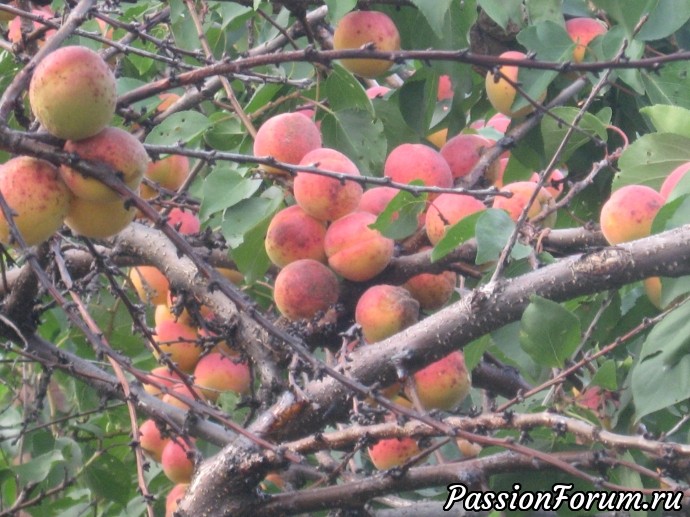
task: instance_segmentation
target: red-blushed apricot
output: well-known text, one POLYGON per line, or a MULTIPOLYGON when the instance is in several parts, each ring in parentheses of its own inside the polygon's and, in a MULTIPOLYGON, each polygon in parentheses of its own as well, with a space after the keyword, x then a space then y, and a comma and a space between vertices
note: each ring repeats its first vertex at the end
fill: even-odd
MULTIPOLYGON (((534 106, 530 104, 520 109, 513 113, 512 106, 515 101, 517 93, 516 88, 503 77, 490 72, 486 74, 485 83, 485 87, 488 99, 496 111, 510 117, 515 118, 522 117, 530 113, 534 110, 534 106)), ((514 83, 519 83, 519 67, 505 65, 498 68, 501 74, 514 83)), ((501 54, 499 57, 509 59, 526 59, 526 55, 518 51, 508 51, 501 54)))
MULTIPOLYGON (((13 43, 20 43, 22 40, 22 16, 16 16, 8 23, 7 30, 8 28, 7 36, 8 40, 13 43)), ((56 33, 56 29, 47 29, 42 36, 37 42, 37 47, 42 47, 46 40, 56 33)), ((31 13, 43 19, 48 20, 54 15, 50 12, 32 8, 31 13)), ((46 26, 38 21, 33 21, 33 31, 41 29, 46 26)))
POLYGON ((382 439, 368 448, 368 454, 373 465, 379 470, 387 470, 402 465, 416 455, 420 453, 420 450, 416 440, 408 437, 399 438, 382 439))
POLYGON ((147 378, 149 382, 144 382, 144 390, 151 395, 157 396, 161 394, 162 392, 161 388, 170 388, 179 383, 182 383, 182 380, 176 372, 170 371, 166 365, 153 368, 147 378))
POLYGON ((371 213, 375 215, 378 215, 382 213, 390 202, 400 191, 396 188, 384 186, 370 188, 364 192, 361 199, 357 210, 371 213))
POLYGON ((169 290, 169 283, 166 277, 155 266, 139 266, 130 268, 129 277, 140 299, 145 303, 156 305, 166 304, 169 290))
POLYGON ((338 280, 334 273, 322 263, 312 259, 300 259, 285 266, 277 275, 274 287, 274 301, 281 314, 290 320, 309 319, 315 316, 317 312, 324 311, 337 302, 339 294, 339 285, 338 280))
MULTIPOLYGON (((356 181, 339 179, 322 175, 299 171, 294 180, 293 191, 296 202, 307 213, 320 221, 333 221, 353 211, 357 208, 363 192, 362 186, 356 181)), ((321 170, 345 174, 352 176, 359 176, 360 172, 354 163, 343 154, 336 150, 325 148, 320 148, 306 154, 300 162, 301 166, 316 166, 321 170)))
POLYGON ((207 400, 216 401, 220 393, 231 391, 240 394, 248 393, 251 383, 251 378, 249 366, 245 361, 228 357, 220 353, 214 352, 206 355, 200 359, 194 370, 195 385, 199 388, 207 400))
POLYGON ((327 229, 323 222, 309 215, 298 205, 292 205, 276 213, 269 224, 265 240, 265 248, 270 260, 279 267, 283 267, 290 263, 300 259, 310 258, 325 263, 326 259, 324 248, 324 237, 327 229))
POLYGON ((181 501, 185 494, 189 485, 190 484, 184 483, 177 484, 171 489, 166 497, 166 501, 165 510, 166 510, 165 517, 173 517, 179 506, 179 501, 181 501))
POLYGON ((416 323, 419 316, 419 304, 410 294, 407 290, 401 287, 385 284, 379 284, 371 287, 362 294, 357 303, 355 310, 355 320, 361 326, 363 335, 366 341, 371 343, 380 341, 395 334, 416 323))
POLYGON ((439 151, 448 164, 454 179, 461 178, 467 175, 479 161, 483 153, 493 146, 494 142, 479 135, 473 134, 458 134, 447 141, 439 151))
MULTIPOLYGON (((149 163, 149 158, 145 149, 139 140, 128 132, 116 127, 107 127, 94 136, 80 140, 68 140, 63 147, 65 151, 76 155, 85 160, 98 162, 110 166, 115 174, 132 190, 138 189, 149 163)), ((88 177, 68 166, 63 165, 59 168, 61 176, 74 195, 83 200, 94 201, 114 202, 120 199, 117 193, 97 179, 88 177)))
POLYGON ((672 171, 666 178, 662 184, 659 192, 664 199, 666 201, 678 183, 685 175, 690 169, 690 161, 679 166, 672 171))
POLYGON ((161 400, 165 403, 186 411, 189 410, 190 407, 187 401, 195 401, 197 400, 204 401, 205 399, 200 389, 195 387, 190 388, 185 383, 178 383, 180 384, 175 384, 162 396, 161 400))
POLYGON ((391 89, 387 87, 378 85, 379 86, 373 86, 369 88, 365 91, 366 94, 369 99, 381 98, 391 91, 391 89))
POLYGON ((198 233, 202 227, 199 219, 196 214, 178 207, 174 207, 170 211, 167 217, 168 224, 177 230, 181 234, 186 235, 190 235, 198 233))
POLYGON ((133 207, 127 208, 123 200, 111 202, 89 201, 73 196, 70 203, 69 210, 65 218, 64 222, 75 234, 90 238, 103 239, 111 237, 117 234, 129 225, 133 221, 137 210, 133 207))
POLYGON ((384 164, 384 175, 399 183, 409 183, 415 180, 421 180, 425 186, 433 186, 447 188, 452 186, 453 178, 449 165, 440 153, 425 145, 419 144, 410 144, 406 143, 398 146, 391 151, 384 164))
POLYGON ((161 455, 161 465, 165 474, 172 482, 177 484, 190 482, 194 471, 194 463, 195 449, 180 438, 176 438, 169 441, 164 448, 161 455))
MULTIPOLYGON (((544 186, 548 192, 552 195, 553 199, 557 199, 562 192, 564 187, 564 182, 565 176, 562 171, 558 169, 554 169, 551 173, 549 177, 544 186)), ((531 176, 530 181, 537 183, 539 179, 539 173, 536 172, 531 176)))
POLYGON ((156 326, 163 321, 179 321, 184 324, 189 325, 194 324, 190 314, 186 310, 182 310, 179 315, 173 314, 173 313, 167 303, 156 305, 154 311, 154 322, 156 326))
MULTIPOLYGON (((161 187, 168 190, 175 191, 185 182, 191 171, 190 164, 188 157, 183 155, 169 155, 165 157, 149 163, 145 172, 145 177, 156 183, 161 187)), ((157 195, 157 190, 143 183, 141 186, 141 197, 145 199, 151 199, 157 195)))
POLYGON ((142 449, 146 454, 157 462, 161 462, 161 456, 164 448, 170 440, 168 437, 163 437, 155 421, 151 419, 148 419, 139 426, 139 442, 142 449))
POLYGON ((472 214, 485 209, 485 205, 479 200, 469 195, 459 194, 445 193, 440 195, 429 204, 426 215, 426 232, 429 239, 432 244, 436 244, 442 239, 445 234, 447 227, 452 225, 472 214))
MULTIPOLYGON (((164 321, 155 327, 155 333, 154 338, 162 354, 167 354, 172 362, 176 363, 181 370, 187 372, 193 371, 201 355, 202 349, 197 343, 198 334, 195 328, 177 321, 164 321)), ((159 357, 158 351, 154 350, 154 356, 159 357)))
POLYGON ((656 308, 661 310, 663 309, 661 297, 662 292, 662 288, 661 279, 658 277, 649 277, 643 281, 643 285, 647 296, 649 300, 656 308))
POLYGON ((607 32, 607 28, 605 24, 597 19, 585 17, 572 18, 565 22, 565 27, 570 37, 576 44, 573 53, 573 61, 580 64, 584 59, 586 51, 590 42, 596 37, 602 35, 607 32))
MULTIPOLYGON (((9 160, 0 166, 0 191, 13 213, 13 221, 27 245, 34 245, 43 242, 59 229, 69 209, 72 195, 60 178, 57 168, 47 161, 25 156, 21 156, 9 160)), ((7 245, 13 244, 8 220, 0 212, 0 242, 7 245)))
POLYGON ((425 409, 433 409, 452 410, 468 395, 471 386, 469 374, 465 366, 463 354, 458 350, 431 364, 414 374, 411 381, 418 399, 425 409))
POLYGON ((117 97, 115 77, 107 64, 96 52, 81 46, 67 46, 55 50, 38 63, 31 80, 29 90, 29 99, 33 113, 43 126, 52 134, 60 138, 77 140, 94 136, 105 128, 111 121, 114 114, 117 97))
POLYGON ((451 271, 445 271, 437 274, 429 273, 421 273, 410 278, 402 286, 410 292, 411 296, 418 301, 421 309, 427 311, 434 311, 444 306, 451 298, 457 283, 457 274, 451 271))
MULTIPOLYGON (((341 18, 334 32, 333 39, 333 46, 334 50, 357 49, 365 45, 373 43, 375 50, 382 51, 395 51, 400 49, 400 37, 397 27, 391 18, 382 12, 372 11, 352 11, 341 18)), ((362 59, 341 59, 342 66, 351 72, 366 78, 374 78, 383 74, 393 65, 393 61, 360 58, 362 59)))
POLYGON ((383 271, 393 258, 394 240, 384 237, 379 231, 368 227, 376 221, 376 216, 366 212, 353 212, 333 222, 327 230, 324 242, 325 251, 328 258, 328 263, 331 268, 346 279, 354 281, 367 281, 383 271))
POLYGON ((613 245, 646 237, 650 235, 653 221, 658 211, 664 203, 664 198, 657 192, 649 187, 641 185, 627 185, 614 192, 603 205, 600 214, 600 224, 602 233, 608 242, 613 245))
MULTIPOLYGON (((517 221, 524 208, 528 203, 536 187, 536 183, 529 181, 516 182, 505 185, 501 190, 512 193, 512 197, 496 196, 493 202, 493 208, 506 210, 513 221, 517 221)), ((530 207, 528 213, 528 221, 540 214, 543 209, 554 204, 553 196, 542 186, 534 202, 530 207)), ((555 223, 556 213, 554 212, 541 223, 544 227, 551 227, 555 223)))
MULTIPOLYGON (((283 113, 270 118, 263 123, 257 132, 253 146, 253 152, 255 157, 271 157, 278 161, 294 165, 299 164, 303 157, 310 151, 321 147, 322 143, 320 131, 314 121, 297 113, 283 113)), ((265 172, 281 174, 285 172, 278 168, 266 165, 260 165, 265 172)))
POLYGON ((440 76, 438 80, 437 93, 437 101, 449 100, 453 98, 454 94, 452 82, 449 76, 444 74, 440 76))

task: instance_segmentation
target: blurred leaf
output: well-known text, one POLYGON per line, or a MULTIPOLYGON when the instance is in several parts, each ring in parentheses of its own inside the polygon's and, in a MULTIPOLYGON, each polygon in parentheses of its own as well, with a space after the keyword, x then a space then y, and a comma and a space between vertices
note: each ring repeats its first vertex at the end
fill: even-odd
POLYGON ((150 132, 146 139, 146 144, 159 145, 193 145, 211 125, 207 117, 196 111, 181 111, 173 114, 158 125, 150 132))
POLYGON ((544 21, 550 21, 562 25, 564 24, 564 19, 562 9, 563 0, 526 0, 525 4, 529 21, 531 25, 534 25, 544 21))
POLYGON ((530 299, 530 303, 522 316, 520 331, 520 343, 522 347, 537 364, 550 367, 563 367, 566 360, 574 353, 580 341, 581 330, 579 321, 577 317, 558 303, 533 295, 530 299))
POLYGON ((88 486, 98 497, 103 498, 108 501, 114 501, 122 505, 126 505, 134 494, 133 487, 131 470, 120 460, 108 453, 102 453, 98 458, 87 466, 84 473, 84 478, 88 486))
POLYGON ((690 304, 685 303, 674 310, 653 328, 643 343, 640 353, 640 361, 632 370, 631 384, 637 419, 646 415, 690 398, 690 335, 687 331, 687 323, 690 316, 690 304))
POLYGON ((204 179, 202 190, 203 194, 199 216, 202 221, 206 220, 214 213, 222 211, 235 205, 241 201, 250 198, 260 187, 262 182, 260 179, 246 178, 242 177, 237 171, 230 168, 229 164, 224 164, 214 168, 212 172, 204 179))
POLYGON ((473 368, 479 364, 484 354, 491 344, 491 339, 489 334, 487 334, 482 337, 470 343, 463 348, 463 352, 466 368, 471 372, 473 368))
POLYGON ((373 116, 373 107, 364 89, 359 81, 348 71, 338 64, 334 64, 332 70, 324 84, 324 93, 329 102, 330 108, 334 111, 338 112, 346 109, 361 110, 367 111, 373 116))
POLYGON ((221 229, 230 247, 234 248, 240 245, 243 241, 246 233, 273 215, 280 205, 282 201, 282 193, 276 186, 263 193, 260 197, 253 197, 243 200, 229 208, 223 214, 221 225, 221 229))
POLYGON ((684 108, 690 109, 690 63, 686 61, 680 62, 670 63, 664 66, 659 70, 651 72, 646 70, 639 71, 646 94, 652 104, 661 104, 678 106, 684 108))
POLYGON ((667 37, 671 35, 683 26, 690 18, 690 0, 658 0, 649 17, 636 35, 636 39, 643 41, 659 40, 667 37))
POLYGON ((357 4, 357 0, 325 0, 325 2, 328 7, 328 11, 330 20, 333 25, 337 25, 338 21, 347 13, 355 8, 357 4))
POLYGON ((385 137, 383 133, 383 125, 381 121, 373 118, 369 111, 349 109, 326 115, 322 121, 321 129, 323 134, 324 146, 337 148, 355 162, 362 174, 370 174, 380 170, 385 159, 387 147, 385 137))
POLYGON ((272 264, 265 249, 264 243, 268 226, 272 217, 267 217, 244 234, 242 242, 232 250, 232 257, 234 261, 243 275, 246 283, 250 284, 263 277, 272 264))
POLYGON ((596 385, 608 390, 615 390, 618 388, 617 375, 617 368, 615 360, 607 360, 598 368, 590 383, 596 385))
POLYGON ((478 6, 484 10, 488 16, 496 22, 499 26, 505 30, 511 22, 519 27, 523 26, 522 17, 522 0, 477 0, 478 6))
POLYGON ((637 184, 646 185, 658 190, 666 176, 674 169, 683 163, 690 161, 690 138, 674 134, 664 133, 654 133, 642 136, 628 147, 622 154, 618 163, 620 171, 613 180, 612 190, 616 190, 626 185, 637 184))
MULTIPOLYGON (((419 214, 426 210, 427 198, 427 194, 417 195, 407 191, 401 191, 396 194, 376 220, 370 227, 378 230, 385 236, 392 239, 397 240, 403 239, 413 234, 419 226, 419 214)), ((423 184, 418 180, 411 183, 416 183, 423 184)))
POLYGON ((17 475, 21 484, 24 485, 28 483, 39 483, 47 478, 50 473, 53 466, 64 460, 62 453, 58 450, 53 450, 32 459, 20 465, 11 467, 12 471, 17 475))
MULTIPOLYGON (((607 131, 605 125, 595 116, 586 112, 576 127, 581 130, 573 132, 567 144, 563 150, 561 158, 562 161, 567 161, 575 150, 592 140, 590 138, 597 137, 606 143, 607 139, 607 131)), ((547 156, 553 156, 560 145, 570 128, 551 117, 543 117, 541 125, 541 129, 545 152, 547 156)), ((571 125, 579 115, 580 111, 576 108, 566 107, 556 107, 551 110, 552 114, 571 125)))
POLYGON ((418 136, 426 135, 430 127, 437 101, 438 79, 438 75, 428 68, 423 68, 415 72, 411 78, 407 79, 403 85, 397 92, 397 97, 402 115, 407 125, 417 132, 418 136))
POLYGON ((650 12, 653 7, 657 4, 658 0, 593 0, 593 4, 604 10, 607 14, 618 22, 626 31, 628 37, 632 36, 635 28, 645 14, 650 12))
MULTIPOLYGON (((492 209, 483 210, 477 221, 476 226, 477 253, 476 264, 483 264, 492 261, 497 260, 513 232, 515 228, 515 224, 510 217, 504 210, 492 209)), ((532 252, 531 248, 520 243, 516 243, 510 256, 518 260, 527 256, 532 252)))
POLYGON ((645 107, 640 109, 641 113, 649 118, 657 132, 677 134, 685 137, 690 138, 690 110, 678 106, 657 104, 657 105, 645 107))
POLYGON ((411 3, 414 4, 425 17, 431 27, 439 38, 443 38, 444 36, 445 20, 447 19, 449 10, 453 0, 411 0, 411 3))

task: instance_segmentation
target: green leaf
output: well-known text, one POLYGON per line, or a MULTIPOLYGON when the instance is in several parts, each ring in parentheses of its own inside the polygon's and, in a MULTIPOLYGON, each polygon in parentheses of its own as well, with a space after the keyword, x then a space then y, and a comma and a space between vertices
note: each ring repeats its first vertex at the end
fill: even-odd
POLYGON ((637 184, 646 185, 658 190, 666 177, 673 169, 690 160, 690 138, 670 133, 654 133, 642 136, 628 147, 622 154, 619 163, 620 172, 614 178, 612 189, 616 190, 626 185, 637 184))
POLYGON ((437 101, 438 76, 432 69, 424 68, 419 70, 410 78, 405 83, 398 91, 396 95, 400 106, 400 110, 407 125, 416 131, 419 136, 426 135, 430 127, 437 101))
POLYGON ((484 10, 488 16, 496 22, 504 31, 510 23, 520 28, 523 24, 522 17, 522 0, 477 0, 478 6, 484 10))
POLYGON ((211 115, 209 118, 211 125, 208 130, 204 134, 204 139, 212 148, 222 151, 234 151, 246 136, 246 130, 236 116, 228 113, 219 111, 211 115))
POLYGON ((424 16, 430 26, 439 38, 443 38, 444 34, 445 22, 448 16, 448 12, 453 1, 454 0, 411 0, 411 3, 415 5, 424 16))
POLYGON ((22 484, 33 483, 39 483, 46 479, 54 466, 64 460, 62 452, 58 450, 53 451, 37 456, 27 462, 20 465, 11 467, 13 472, 16 474, 22 484))
MULTIPOLYGON (((508 241, 514 230, 515 224, 505 210, 493 209, 488 209, 481 212, 481 216, 477 219, 476 228, 477 251, 476 264, 483 264, 492 261, 497 260, 508 241)), ((531 248, 517 242, 511 255, 515 259, 525 258, 531 252, 531 248)))
POLYGON ((470 343, 462 349, 463 352, 466 368, 471 372, 473 368, 479 364, 483 355, 491 345, 491 338, 488 333, 480 338, 470 343))
POLYGON ((242 243, 232 250, 232 257, 238 268, 243 275, 246 283, 250 284, 263 277, 272 264, 268 256, 264 245, 267 229, 271 220, 270 216, 264 219, 251 229, 244 234, 242 243))
MULTIPOLYGON (((392 239, 397 240, 403 239, 413 234, 419 228, 419 214, 426 210, 427 198, 427 194, 417 195, 407 191, 400 191, 393 197, 384 210, 380 213, 375 222, 370 227, 378 230, 385 236, 392 239)), ((420 180, 417 180, 411 183, 423 184, 420 180)))
POLYGON ((154 145, 190 145, 196 142, 211 125, 207 117, 200 113, 195 111, 184 111, 175 113, 166 119, 152 130, 146 138, 146 143, 154 145))
POLYGON ((357 4, 357 0, 325 0, 328 10, 329 17, 333 25, 337 25, 337 23, 343 16, 349 12, 354 9, 357 4))
POLYGON ((658 0, 593 0, 593 4, 604 10, 607 14, 618 22, 625 29, 628 36, 632 36, 633 32, 643 16, 652 9, 658 0))
POLYGON ((362 174, 381 170, 386 155, 387 145, 383 130, 383 125, 381 121, 373 118, 369 112, 362 110, 355 110, 349 109, 327 115, 322 121, 321 129, 323 134, 324 146, 337 148, 355 162, 362 174))
POLYGON ((333 69, 324 84, 324 93, 330 104, 330 108, 334 111, 341 111, 347 109, 366 110, 372 115, 374 114, 372 105, 364 89, 359 81, 349 72, 340 65, 334 64, 333 69))
POLYGON ((618 388, 617 375, 617 368, 615 360, 608 360, 603 363, 592 378, 591 384, 596 385, 608 390, 615 390, 618 388))
POLYGON ((234 248, 240 245, 243 241, 246 233, 260 224, 275 213, 283 200, 282 191, 276 187, 272 187, 261 195, 261 197, 253 197, 243 200, 226 210, 223 214, 221 225, 221 230, 230 247, 234 248))
POLYGON ((681 28, 690 18, 690 0, 658 0, 657 4, 647 20, 636 35, 636 39, 643 41, 649 41, 658 40, 668 37, 681 28))
POLYGON ((202 221, 206 220, 214 213, 224 210, 233 206, 245 199, 249 198, 258 190, 262 183, 260 179, 244 178, 236 171, 224 164, 215 168, 204 180, 202 188, 203 196, 199 216, 202 221))
POLYGON ((475 236, 475 230, 478 221, 484 212, 483 211, 473 213, 447 228, 443 238, 435 245, 431 255, 432 262, 438 261, 459 246, 459 245, 475 236))
POLYGON ((690 109, 690 63, 686 61, 667 64, 657 71, 651 72, 647 70, 640 71, 641 79, 650 102, 653 104, 661 104, 672 105, 690 109))
POLYGON ((563 25, 564 23, 562 8, 563 0, 526 0, 525 4, 529 21, 533 25, 545 21, 551 21, 563 25))
POLYGON ((559 304, 550 300, 533 295, 530 303, 522 316, 520 330, 520 343, 524 351, 538 364, 549 367, 563 367, 566 361, 576 350, 580 340, 581 331, 579 319, 572 313, 559 304))
MULTIPOLYGON (((595 136, 605 142, 607 138, 607 132, 606 127, 598 117, 586 112, 577 126, 580 130, 573 132, 564 150, 560 160, 566 161, 570 158, 575 150, 589 142, 595 136)), ((545 152, 547 156, 553 156, 560 145, 569 129, 570 128, 551 117, 543 117, 541 125, 541 129, 545 152)), ((571 125, 579 115, 580 111, 576 108, 566 107, 558 107, 550 110, 555 116, 571 125)))
POLYGON ((690 304, 686 303, 675 309, 653 328, 642 345, 639 363, 634 367, 631 378, 632 393, 638 419, 644 416, 690 398, 690 335, 687 331, 687 323, 690 316, 690 304))
POLYGON ((114 501, 124 506, 131 500, 132 478, 132 474, 130 468, 117 458, 111 454, 107 453, 103 453, 94 461, 87 466, 84 473, 84 479, 91 490, 99 497, 103 498, 108 501, 114 501))
POLYGON ((690 110, 678 106, 657 104, 653 106, 644 107, 640 109, 641 113, 649 118, 657 132, 676 134, 690 138, 690 110))

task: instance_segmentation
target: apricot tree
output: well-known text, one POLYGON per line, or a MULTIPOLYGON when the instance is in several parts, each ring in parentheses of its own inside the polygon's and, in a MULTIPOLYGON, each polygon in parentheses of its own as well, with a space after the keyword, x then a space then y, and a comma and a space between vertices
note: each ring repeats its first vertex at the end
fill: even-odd
MULTIPOLYGON (((638 494, 650 514, 670 513, 690 503, 688 304, 690 285, 690 138, 690 0, 357 0, 72 2, 0 3, 0 232, 3 259, 0 283, 0 515, 433 515, 441 512, 453 485, 474 494, 506 493, 516 501, 528 491, 551 491, 557 482, 576 491, 638 494), (100 77, 87 85, 70 80, 70 69, 100 77), (650 507, 662 490, 668 496, 666 510, 650 507)), ((592 514, 609 508, 564 506, 558 514, 592 514)))

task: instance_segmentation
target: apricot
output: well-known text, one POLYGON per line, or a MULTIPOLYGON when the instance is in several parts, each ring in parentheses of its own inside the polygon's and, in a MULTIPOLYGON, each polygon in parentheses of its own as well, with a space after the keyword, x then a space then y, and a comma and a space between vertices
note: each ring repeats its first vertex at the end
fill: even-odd
POLYGON ((512 119, 506 115, 502 113, 496 113, 486 121, 486 126, 491 127, 495 129, 501 133, 505 134, 512 119))
MULTIPOLYGON (((10 42, 15 43, 21 43, 23 38, 22 31, 22 16, 15 16, 8 24, 8 30, 7 37, 10 42)), ((54 29, 47 29, 37 43, 39 48, 43 45, 43 43, 53 35, 57 31, 54 29)), ((52 17, 52 13, 37 9, 32 9, 31 13, 43 19, 48 20, 52 17)), ((45 25, 38 21, 33 21, 33 29, 34 31, 42 29, 45 25)))
POLYGON ((240 394, 248 394, 251 384, 251 376, 249 366, 245 361, 229 357, 217 352, 212 352, 201 358, 194 369, 195 384, 207 400, 216 401, 220 393, 231 391, 240 394))
POLYGON ((358 211, 349 214, 333 222, 327 230, 324 241, 324 246, 330 267, 344 278, 354 281, 367 281, 382 272, 392 259, 394 248, 394 240, 384 237, 379 231, 368 227, 376 221, 376 216, 370 213, 358 211))
MULTIPOLYGON (((298 113, 283 113, 274 116, 265 121, 258 130, 253 145, 253 155, 259 157, 271 157, 278 161, 294 165, 299 164, 303 157, 310 151, 321 147, 322 143, 321 132, 314 121, 298 113)), ((283 174, 284 170, 268 165, 259 165, 265 172, 283 174)))
POLYGON ((428 273, 420 273, 408 279, 403 286, 419 304, 421 309, 427 311, 434 311, 444 306, 451 298, 457 283, 457 274, 451 271, 444 271, 438 274, 428 273))
MULTIPOLYGON (((201 355, 202 349, 197 343, 197 332, 195 328, 177 321, 164 321, 155 327, 155 332, 154 339, 158 345, 160 353, 168 355, 171 361, 177 364, 180 369, 186 372, 193 371, 201 355)), ((154 356, 159 357, 158 351, 154 350, 154 356)))
POLYGON ((339 294, 339 287, 338 280, 334 273, 322 263, 312 259, 300 259, 285 266, 277 275, 274 287, 274 300, 278 309, 283 316, 290 320, 309 319, 315 316, 317 312, 324 311, 337 302, 339 294))
MULTIPOLYGON (((188 157, 183 155, 169 155, 156 161, 148 163, 144 176, 161 187, 168 190, 175 191, 183 185, 190 173, 190 163, 188 157)), ((141 197, 145 199, 152 199, 157 194, 157 190, 145 184, 141 184, 141 197)))
POLYGON ((391 89, 387 87, 378 85, 379 86, 373 86, 369 88, 365 91, 366 94, 369 99, 381 98, 391 91, 391 89))
POLYGON ((181 234, 186 235, 190 235, 199 233, 201 226, 200 221, 196 214, 178 207, 174 207, 169 211, 167 218, 167 223, 181 234))
POLYGON ((483 153, 495 144, 493 141, 476 134, 458 134, 446 142, 441 149, 440 153, 447 162, 449 166, 454 179, 460 178, 467 175, 479 161, 483 153))
POLYGON ((161 462, 161 456, 164 448, 171 439, 162 436, 159 428, 154 420, 149 419, 140 425, 139 430, 139 442, 142 449, 146 454, 157 462, 161 462))
POLYGON ((184 483, 177 484, 171 489, 166 497, 165 512, 166 510, 165 517, 173 517, 179 506, 179 501, 181 501, 185 494, 189 484, 184 483))
POLYGON ((95 52, 83 46, 68 46, 57 49, 48 55, 39 63, 34 71, 29 88, 29 98, 32 110, 35 116, 48 131, 59 138, 77 140, 94 136, 105 128, 111 121, 115 111, 117 96, 115 78, 107 63, 95 52))
MULTIPOLYGON (((493 208, 506 210, 513 221, 517 221, 525 206, 526 206, 536 187, 536 184, 530 181, 509 183, 500 190, 510 192, 514 195, 509 198, 501 196, 495 196, 493 203, 493 208)), ((542 186, 534 202, 530 207, 527 216, 529 220, 539 215, 544 208, 554 204, 553 198, 549 192, 542 186)), ((555 223, 556 213, 554 212, 542 222, 543 226, 550 227, 555 223)))
POLYGON ((161 465, 166 476, 174 483, 190 483, 194 469, 194 463, 195 449, 180 438, 176 439, 172 439, 164 446, 161 456, 161 465))
POLYGON ((650 235, 653 221, 658 211, 664 203, 663 196, 651 188, 643 185, 627 185, 614 192, 603 205, 600 214, 600 224, 602 233, 608 242, 613 245, 642 238, 650 235))
MULTIPOLYGON (((558 169, 554 169, 549 176, 544 186, 546 189, 552 196, 555 200, 562 193, 564 186, 564 182, 565 176, 562 171, 558 169)), ((539 179, 539 173, 536 172, 531 176, 530 181, 537 183, 539 179)))
POLYGON ((324 263, 327 261, 324 249, 324 239, 326 228, 323 222, 309 215, 299 205, 292 205, 278 212, 272 219, 269 225, 265 239, 265 249, 271 261, 280 268, 296 260, 308 258, 324 263))
MULTIPOLYGON (((148 165, 149 159, 146 150, 136 137, 121 129, 114 127, 107 127, 94 136, 77 141, 68 140, 63 147, 66 152, 73 153, 85 160, 99 162, 110 167, 130 189, 137 191, 148 165)), ((59 168, 61 176, 74 195, 83 200, 96 201, 114 202, 120 199, 117 193, 96 178, 91 178, 68 166, 63 165, 59 168)))
POLYGON ((379 187, 374 187, 365 191, 362 196, 357 210, 371 213, 378 216, 382 213, 390 202, 400 191, 393 187, 381 186, 379 187))
MULTIPOLYGON (((359 203, 364 189, 358 182, 350 180, 344 180, 306 172, 298 172, 295 178, 293 189, 296 202, 307 214, 321 221, 331 221, 339 218, 355 210, 359 203)), ((308 166, 316 166, 322 170, 346 174, 352 176, 360 176, 359 171, 355 164, 343 154, 333 149, 320 148, 305 154, 299 165, 308 166)))
POLYGON ((147 378, 149 382, 144 382, 143 386, 145 391, 150 394, 156 396, 160 395, 162 392, 162 388, 171 388, 177 384, 182 383, 182 380, 176 372, 169 370, 167 366, 160 366, 152 369, 147 378))
MULTIPOLYGON (((59 229, 70 208, 71 193, 60 178, 57 168, 47 161, 25 156, 19 156, 8 161, 0 166, 0 192, 13 212, 13 221, 26 244, 31 246, 43 242, 59 229)), ((7 245, 13 244, 8 221, 0 211, 0 242, 7 245)))
POLYGON ((179 398, 180 396, 193 401, 198 399, 202 401, 205 400, 203 394, 200 389, 193 387, 190 389, 187 385, 180 383, 172 386, 167 393, 162 396, 162 402, 166 403, 183 410, 188 411, 190 408, 189 404, 183 400, 179 398))
POLYGON ((433 186, 447 188, 452 187, 453 179, 450 167, 441 154, 430 147, 420 144, 412 144, 406 143, 398 146, 391 151, 384 164, 384 175, 399 183, 409 183, 415 180, 420 180, 427 186, 433 186))
POLYGON ((439 76, 437 90, 437 100, 440 101, 449 100, 453 98, 454 94, 452 82, 449 76, 444 74, 444 75, 439 76))
POLYGON ((166 277, 154 266, 139 266, 130 268, 129 277, 139 297, 143 302, 158 305, 166 304, 169 287, 169 283, 166 277))
POLYGON ((647 296, 649 300, 657 309, 662 310, 663 308, 661 297, 662 293, 662 286, 660 277, 651 277, 644 279, 643 284, 644 289, 647 296))
POLYGON ((440 195, 429 204, 426 216, 426 233, 431 243, 435 245, 442 239, 446 232, 447 228, 472 214, 485 209, 485 205, 479 200, 471 196, 462 194, 445 193, 440 195))
POLYGON ((379 440, 376 444, 368 447, 368 454, 373 465, 379 470, 385 470, 400 466, 416 455, 420 453, 419 447, 416 441, 412 438, 406 437, 401 439, 395 438, 379 440))
POLYGON ((602 35, 607 32, 607 28, 605 24, 597 19, 585 17, 580 17, 567 20, 565 26, 567 32, 576 45, 573 51, 573 61, 580 64, 584 59, 586 51, 590 42, 596 37, 602 35))
MULTIPOLYGON (((369 44, 373 44, 376 51, 395 51, 400 50, 400 37, 397 27, 390 17, 382 12, 372 11, 352 11, 341 18, 334 32, 333 39, 333 46, 334 50, 357 49, 369 44)), ((342 66, 353 73, 366 78, 375 78, 389 70, 394 62, 385 60, 358 58, 359 59, 341 59, 342 66)))
POLYGON ((77 197, 72 197, 65 223, 75 234, 91 238, 102 239, 114 236, 128 226, 133 220, 136 214, 135 207, 126 208, 125 202, 121 200, 113 202, 85 201, 77 197))
POLYGON ((411 380, 418 399, 425 409, 433 409, 452 410, 468 395, 471 385, 469 375, 465 366, 463 353, 459 351, 455 351, 443 358, 431 364, 415 373, 411 380))
POLYGON ((371 343, 380 341, 395 334, 417 322, 419 317, 419 304, 410 294, 407 290, 402 287, 384 284, 380 284, 371 287, 362 294, 357 303, 355 310, 355 320, 362 328, 362 332, 366 341, 371 343))
MULTIPOLYGON (((490 72, 486 74, 485 83, 485 87, 488 99, 496 111, 510 117, 516 118, 525 116, 533 111, 535 107, 530 104, 514 112, 512 111, 512 107, 515 101, 517 93, 516 89, 503 77, 490 72)), ((505 65, 498 67, 499 72, 516 84, 519 82, 519 67, 505 65)), ((526 55, 518 51, 506 51, 498 57, 512 59, 526 59, 526 55)))
POLYGON ((690 161, 679 166, 672 171, 666 178, 662 184, 659 192, 665 201, 668 200, 669 196, 676 186, 685 175, 690 169, 690 161))

